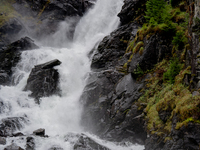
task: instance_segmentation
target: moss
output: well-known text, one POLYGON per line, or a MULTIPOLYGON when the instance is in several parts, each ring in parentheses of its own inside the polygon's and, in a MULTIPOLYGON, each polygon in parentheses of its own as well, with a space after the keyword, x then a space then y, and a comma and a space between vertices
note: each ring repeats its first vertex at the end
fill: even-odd
POLYGON ((200 96, 192 96, 191 92, 188 88, 188 87, 183 84, 183 80, 186 74, 190 74, 191 68, 192 67, 188 67, 186 68, 181 70, 178 75, 176 75, 174 84, 164 83, 162 81, 162 75, 157 75, 161 72, 158 70, 166 70, 168 67, 169 61, 165 60, 163 60, 163 61, 157 64, 152 72, 150 79, 146 80, 147 84, 146 85, 146 90, 144 90, 144 94, 139 98, 138 102, 143 103, 147 103, 147 107, 144 110, 146 115, 148 133, 155 134, 162 137, 163 132, 164 133, 169 136, 168 137, 165 141, 171 139, 170 135, 172 124, 172 119, 174 115, 179 116, 178 119, 179 123, 178 121, 176 128, 177 129, 184 125, 186 126, 188 123, 192 121, 196 123, 200 123, 199 118, 200 120, 200 96), (163 111, 171 112, 171 113, 168 119, 165 123, 161 120, 158 113, 163 111))
POLYGON ((181 128, 183 126, 187 126, 189 122, 192 122, 200 124, 200 120, 196 120, 191 117, 189 118, 186 119, 186 120, 182 122, 178 122, 175 129, 177 129, 177 130, 181 128))
POLYGON ((178 75, 178 74, 180 71, 182 67, 182 66, 179 61, 177 57, 173 58, 170 60, 170 62, 169 67, 167 71, 163 74, 163 80, 168 82, 172 84, 175 82, 175 76, 178 75))
POLYGON ((140 47, 139 54, 142 55, 144 50, 144 47, 140 47))
POLYGON ((131 40, 133 41, 129 42, 129 44, 126 50, 126 53, 131 52, 135 45, 135 40, 131 40))
POLYGON ((139 41, 141 42, 138 42, 134 48, 132 50, 133 55, 134 54, 138 52, 140 49, 140 48, 144 46, 144 45, 143 41, 139 41))
POLYGON ((127 109, 122 113, 125 114, 127 115, 130 110, 131 109, 127 109))
POLYGON ((187 14, 185 13, 187 12, 182 12, 179 7, 177 7, 171 10, 172 18, 175 22, 184 22, 185 19, 187 14))
POLYGON ((147 127, 149 131, 151 130, 155 130, 155 131, 160 128, 162 128, 164 124, 163 123, 161 119, 159 117, 158 113, 156 109, 156 105, 154 105, 156 104, 152 105, 148 111, 147 115, 148 121, 149 119, 147 126, 147 127))

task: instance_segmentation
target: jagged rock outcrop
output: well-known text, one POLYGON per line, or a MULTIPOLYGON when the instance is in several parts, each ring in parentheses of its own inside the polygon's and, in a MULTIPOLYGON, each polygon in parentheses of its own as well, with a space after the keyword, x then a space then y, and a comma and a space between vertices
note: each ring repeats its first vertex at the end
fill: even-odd
MULTIPOLYGON (((134 102, 143 94, 139 91, 144 87, 144 81, 138 83, 134 77, 130 74, 125 74, 121 69, 128 60, 130 56, 130 53, 126 53, 127 46, 129 41, 133 39, 136 35, 137 31, 140 26, 137 22, 132 22, 130 23, 126 22, 125 24, 115 31, 110 34, 109 36, 105 37, 99 45, 93 57, 91 66, 94 72, 90 74, 88 81, 80 101, 84 104, 84 111, 82 117, 82 123, 86 128, 88 130, 102 137, 110 140, 123 141, 127 140, 136 143, 144 144, 146 138, 146 134, 143 127, 144 123, 143 117, 142 110, 138 110, 138 105, 134 102)), ((133 1, 129 1, 129 3, 136 3, 133 1)))
POLYGON ((12 68, 16 66, 20 59, 21 52, 25 50, 30 50, 39 48, 38 46, 34 44, 34 41, 27 37, 23 38, 19 39, 21 40, 16 41, 9 45, 5 47, 5 49, 0 50, 0 83, 1 85, 5 85, 10 84, 12 73, 12 68))
POLYGON ((27 122, 26 118, 22 117, 14 117, 10 118, 2 119, 0 125, 0 135, 1 137, 14 136, 14 132, 17 130, 21 129, 23 127, 22 123, 23 124, 27 122))
POLYGON ((80 135, 80 136, 74 146, 74 150, 97 150, 95 149, 102 150, 111 150, 99 144, 90 138, 85 135, 80 135))
POLYGON ((41 97, 50 96, 54 94, 59 94, 58 81, 59 83, 59 74, 57 70, 52 67, 62 64, 61 63, 60 61, 56 59, 46 63, 35 66, 32 70, 27 81, 27 84, 24 90, 26 91, 29 90, 33 93, 30 96, 35 98, 37 103, 39 103, 39 100, 41 97))
POLYGON ((170 57, 171 55, 171 50, 172 46, 170 44, 172 39, 170 37, 157 34, 154 35, 149 38, 151 39, 144 39, 144 46, 143 44, 144 49, 142 53, 142 55, 139 51, 135 54, 133 56, 129 65, 129 69, 128 72, 132 73, 132 74, 136 79, 137 77, 137 73, 139 69, 140 69, 145 72, 145 71, 150 70, 154 67, 154 65, 163 60, 163 58, 170 57))
POLYGON ((128 24, 121 27, 112 33, 108 36, 103 39, 99 45, 92 59, 92 62, 91 67, 94 69, 99 69, 103 68, 106 69, 114 68, 118 65, 119 66, 124 64, 127 60, 126 55, 124 58, 125 51, 129 40, 134 37, 136 36, 137 30, 137 29, 141 26, 136 23, 134 22, 135 23, 128 24), (120 56, 121 58, 123 57, 122 61, 120 61, 120 56))
POLYGON ((6 150, 25 150, 15 144, 12 144, 3 149, 6 150))
MULTIPOLYGON (((120 18, 121 24, 124 25, 132 21, 139 16, 138 15, 138 14, 142 15, 140 13, 140 11, 144 11, 145 7, 146 7, 145 4, 147 0, 124 0, 124 4, 121 11, 118 15, 120 18)), ((145 21, 145 19, 142 19, 145 17, 140 16, 142 17, 140 18, 144 23, 145 21)))
POLYGON ((21 35, 26 32, 26 30, 23 24, 20 20, 16 18, 13 18, 11 19, 2 26, 0 28, 0 49, 3 48, 12 42, 17 40, 19 37, 19 35, 21 35))
MULTIPOLYGON (((90 0, 52 0, 54 1, 46 0, 27 0, 23 1, 21 0, 17 0, 13 5, 13 6, 18 13, 27 18, 28 19, 22 19, 22 21, 25 25, 28 30, 27 34, 31 34, 33 37, 41 39, 45 38, 46 36, 54 33, 57 31, 60 22, 65 20, 67 18, 66 17, 74 19, 71 19, 74 23, 72 27, 72 33, 74 29, 76 24, 80 18, 88 9, 92 7, 94 1, 90 0)), ((73 36, 73 34, 67 33, 65 34, 71 34, 67 36, 73 36)))
POLYGON ((35 150, 35 141, 33 137, 27 137, 26 140, 26 150, 35 150))

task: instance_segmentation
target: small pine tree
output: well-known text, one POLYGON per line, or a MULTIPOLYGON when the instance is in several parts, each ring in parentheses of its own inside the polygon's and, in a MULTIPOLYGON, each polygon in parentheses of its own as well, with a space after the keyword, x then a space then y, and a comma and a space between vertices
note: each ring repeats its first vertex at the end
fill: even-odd
POLYGON ((166 16, 166 5, 167 5, 165 1, 163 0, 148 0, 146 4, 146 9, 147 9, 145 18, 146 18, 148 22, 149 20, 149 23, 153 24, 157 24, 164 23, 165 21, 163 15, 166 16))

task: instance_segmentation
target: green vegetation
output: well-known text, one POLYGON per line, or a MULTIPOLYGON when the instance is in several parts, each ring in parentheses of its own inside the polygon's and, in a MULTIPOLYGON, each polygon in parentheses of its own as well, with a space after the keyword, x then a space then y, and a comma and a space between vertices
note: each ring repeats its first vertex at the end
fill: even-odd
MULTIPOLYGON (((159 136, 167 135, 164 141, 170 140, 171 136, 170 134, 172 127, 172 118, 176 115, 178 119, 178 123, 176 125, 176 129, 179 129, 182 125, 187 126, 188 122, 200 123, 200 96, 192 96, 192 90, 190 89, 190 85, 186 85, 184 81, 185 77, 191 78, 193 76, 191 73, 191 64, 185 64, 186 60, 185 56, 187 51, 191 51, 191 47, 188 41, 189 37, 189 21, 191 17, 185 9, 188 8, 186 1, 180 0, 171 0, 169 5, 163 0, 148 0, 146 4, 146 23, 143 24, 142 28, 139 29, 133 41, 129 41, 129 45, 127 48, 126 53, 132 52, 128 62, 124 66, 127 70, 128 64, 132 59, 133 55, 138 54, 142 55, 145 48, 145 41, 149 39, 153 35, 158 34, 166 36, 169 39, 171 39, 171 43, 167 43, 172 45, 171 53, 171 57, 163 59, 160 63, 156 64, 152 70, 148 71, 144 71, 138 66, 134 73, 140 77, 148 73, 151 77, 147 80, 146 88, 143 89, 143 95, 139 98, 138 103, 146 103, 147 105, 144 111, 147 123, 147 131, 152 134, 156 133, 159 136), (159 115, 162 112, 168 112, 169 114, 167 120, 162 120, 159 115)), ((199 33, 200 20, 198 19, 194 19, 195 25, 194 29, 196 33, 199 33)))
POLYGON ((148 81, 147 88, 145 91, 144 95, 140 97, 139 102, 143 103, 147 103, 147 107, 145 108, 146 118, 148 121, 147 127, 149 132, 153 134, 155 132, 161 135, 166 134, 170 134, 171 128, 171 122, 172 118, 174 115, 179 116, 177 126, 176 124, 176 129, 178 129, 183 125, 187 125, 188 122, 191 122, 200 123, 200 120, 197 119, 200 117, 200 108, 198 107, 200 104, 200 96, 192 96, 191 91, 183 83, 184 76, 191 73, 190 71, 190 67, 188 67, 179 72, 179 73, 175 78, 174 84, 167 83, 163 83, 162 80, 162 76, 159 74, 168 68, 168 62, 167 60, 163 60, 163 61, 156 65, 153 72, 152 71, 151 77, 148 81), (162 121, 159 115, 159 113, 164 111, 171 112, 171 113, 166 121, 167 122, 162 121))
POLYGON ((165 1, 163 0, 149 0, 148 2, 147 0, 146 6, 147 12, 146 10, 146 15, 145 17, 149 24, 158 25, 156 24, 167 23, 169 21, 171 16, 168 9, 169 9, 169 8, 165 1))
POLYGON ((181 31, 177 31, 175 37, 174 35, 172 43, 176 48, 177 49, 183 49, 184 45, 187 43, 187 39, 183 30, 179 30, 181 31))
POLYGON ((178 75, 182 67, 180 63, 179 62, 178 58, 174 58, 171 60, 170 61, 169 69, 163 74, 163 79, 164 81, 168 81, 169 83, 174 84, 176 75, 178 75))
POLYGON ((136 69, 135 71, 134 69, 134 74, 138 76, 139 77, 144 75, 146 73, 140 68, 139 64, 136 69))

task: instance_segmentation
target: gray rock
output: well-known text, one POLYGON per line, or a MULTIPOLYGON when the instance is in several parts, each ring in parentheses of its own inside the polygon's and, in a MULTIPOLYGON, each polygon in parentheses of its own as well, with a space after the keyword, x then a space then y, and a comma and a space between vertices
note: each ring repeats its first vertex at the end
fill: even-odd
POLYGON ((94 69, 107 69, 114 68, 117 66, 122 66, 127 60, 128 62, 127 58, 123 57, 125 53, 128 43, 128 41, 136 35, 138 27, 141 26, 136 23, 130 23, 132 24, 125 25, 113 32, 108 36, 103 39, 100 43, 92 59, 92 62, 91 67, 94 69), (121 62, 119 58, 122 58, 126 61, 121 62))
POLYGON ((8 146, 5 148, 3 149, 6 150, 25 150, 15 144, 11 144, 13 145, 8 146))
POLYGON ((26 150, 35 150, 35 142, 33 137, 27 137, 26 140, 26 150))
POLYGON ((40 128, 42 129, 38 129, 32 132, 34 133, 32 134, 43 137, 45 136, 45 129, 44 129, 40 128))
POLYGON ((81 135, 78 140, 76 144, 74 146, 74 150, 109 150, 108 148, 101 145, 96 142, 90 138, 85 135, 81 135))
POLYGON ((64 149, 58 146, 54 146, 49 149, 47 150, 64 150, 64 149))
POLYGON ((141 70, 144 72, 150 70, 154 67, 154 65, 163 60, 163 58, 168 57, 166 56, 171 56, 171 45, 169 45, 170 42, 168 38, 165 38, 157 34, 153 36, 148 40, 145 40, 144 45, 144 50, 142 55, 140 55, 138 51, 133 57, 130 64, 129 71, 132 75, 135 79, 136 78, 138 77, 138 71, 141 70))
POLYGON ((38 46, 34 44, 34 41, 27 37, 24 37, 19 40, 12 43, 6 47, 2 50, 0 50, 0 84, 4 85, 8 85, 11 84, 11 78, 13 71, 12 73, 12 68, 16 66, 20 59, 21 52, 25 50, 30 50, 38 48, 38 46))
POLYGON ((26 119, 27 118, 21 117, 14 117, 10 118, 6 118, 1 120, 0 129, 0 136, 4 136, 2 137, 9 136, 13 136, 13 133, 17 130, 21 129, 23 127, 22 124, 27 122, 26 119))
MULTIPOLYGON (((128 23, 132 21, 137 17, 138 17, 138 13, 137 15, 138 11, 139 13, 138 8, 140 8, 140 10, 143 9, 145 9, 145 5, 141 5, 146 3, 145 2, 148 0, 124 0, 124 4, 121 11, 118 15, 120 18, 121 24, 123 25, 128 23)), ((145 20, 144 21, 145 23, 145 20)))
POLYGON ((0 145, 6 145, 6 139, 2 137, 0 137, 0 145))
POLYGON ((41 97, 50 96, 54 94, 59 94, 59 90, 60 91, 58 87, 59 74, 57 70, 52 67, 62 64, 61 63, 59 60, 54 60, 40 65, 35 66, 32 70, 27 81, 27 84, 24 90, 26 91, 28 90, 32 91, 32 94, 30 96, 35 98, 37 103, 39 103, 39 100, 41 97))

